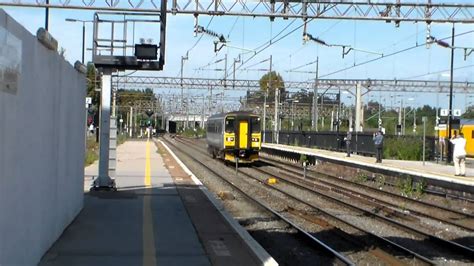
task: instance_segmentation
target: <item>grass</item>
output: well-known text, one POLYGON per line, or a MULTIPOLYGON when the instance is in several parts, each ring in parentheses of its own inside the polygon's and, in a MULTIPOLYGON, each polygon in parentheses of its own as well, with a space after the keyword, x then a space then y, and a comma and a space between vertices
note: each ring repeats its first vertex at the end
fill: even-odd
POLYGON ((85 162, 85 166, 88 166, 94 163, 99 157, 99 143, 95 141, 95 137, 91 137, 86 139, 86 143, 85 162))
POLYGON ((206 130, 201 128, 196 128, 196 130, 192 129, 193 128, 189 128, 180 133, 182 136, 189 137, 202 138, 206 136, 206 130))
POLYGON ((356 175, 358 176, 356 176, 354 181, 358 183, 364 183, 368 181, 369 177, 366 173, 361 172, 356 175))
POLYGON ((414 182, 411 177, 406 177, 408 178, 400 178, 397 184, 398 189, 399 188, 401 195, 405 196, 406 197, 412 197, 416 199, 418 199, 422 197, 426 189, 427 184, 425 180, 423 179, 418 182, 414 182))
MULTIPOLYGON (((92 164, 97 160, 99 159, 99 143, 95 141, 95 137, 88 137, 86 140, 86 148, 84 165, 86 167, 92 164)), ((118 135, 117 138, 117 146, 121 145, 122 144, 126 141, 128 137, 125 135, 118 135)))

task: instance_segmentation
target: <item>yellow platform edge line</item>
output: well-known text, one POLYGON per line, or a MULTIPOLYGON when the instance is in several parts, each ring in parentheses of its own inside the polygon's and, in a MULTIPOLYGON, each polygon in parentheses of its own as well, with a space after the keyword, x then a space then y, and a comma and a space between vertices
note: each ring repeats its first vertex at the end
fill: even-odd
MULTIPOLYGON (((146 194, 143 198, 143 229, 142 233, 143 245, 143 266, 153 265, 157 265, 156 256, 156 249, 155 244, 153 223, 152 208, 151 196, 146 194)), ((151 174, 150 145, 150 141, 147 141, 146 146, 146 153, 145 174, 144 181, 146 190, 151 190, 151 174)))
POLYGON ((151 148, 150 147, 150 141, 147 141, 146 146, 146 154, 145 173, 145 178, 144 182, 146 187, 151 187, 151 167, 150 152, 151 148))

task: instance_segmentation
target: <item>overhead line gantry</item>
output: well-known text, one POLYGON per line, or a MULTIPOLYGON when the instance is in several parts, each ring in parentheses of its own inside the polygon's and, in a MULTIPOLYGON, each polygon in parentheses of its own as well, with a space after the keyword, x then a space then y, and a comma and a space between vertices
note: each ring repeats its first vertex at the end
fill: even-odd
MULTIPOLYGON (((253 1, 229 0, 225 1, 219 0, 172 0, 166 13, 177 14, 207 15, 214 16, 234 16, 267 17, 272 20, 276 18, 288 19, 293 18, 309 19, 313 18, 324 19, 363 20, 392 22, 397 25, 402 22, 451 23, 474 23, 474 4, 433 3, 429 0, 425 3, 405 2, 398 0, 391 2, 368 2, 346 1, 342 2, 310 0, 296 1, 271 1, 261 0, 253 1)), ((68 9, 95 10, 134 12, 160 12, 160 1, 153 0, 147 1, 126 1, 122 0, 90 1, 52 0, 48 1, 26 0, 19 1, 15 0, 0 1, 0 6, 34 7, 68 9)))
MULTIPOLYGON (((113 78, 119 89, 167 88, 180 88, 181 84, 185 87, 191 89, 217 89, 253 91, 260 90, 260 84, 259 80, 228 79, 224 81, 223 79, 195 78, 161 77, 147 76, 114 76, 113 78)), ((371 91, 402 92, 421 92, 438 93, 449 92, 450 81, 412 80, 366 79, 318 79, 318 87, 322 89, 335 90, 341 88, 341 89, 352 90, 359 85, 371 91)), ((313 88, 315 81, 284 81, 285 87, 290 90, 304 90, 313 88)), ((456 93, 474 93, 474 82, 458 82, 453 82, 453 88, 456 93)))

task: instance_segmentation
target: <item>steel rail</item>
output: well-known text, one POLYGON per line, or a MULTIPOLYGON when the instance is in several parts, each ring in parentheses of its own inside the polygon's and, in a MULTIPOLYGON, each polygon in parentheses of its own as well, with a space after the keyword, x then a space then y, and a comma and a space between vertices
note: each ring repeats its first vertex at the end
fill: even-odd
MULTIPOLYGON (((452 218, 453 220, 444 219, 422 212, 416 210, 407 206, 404 207, 411 213, 428 218, 459 227, 470 231, 474 230, 472 226, 464 225, 456 221, 466 218, 474 218, 472 214, 464 213, 433 204, 398 195, 387 191, 376 189, 372 187, 360 184, 343 179, 338 178, 325 174, 318 173, 311 170, 307 170, 307 173, 318 174, 331 179, 332 180, 342 183, 357 187, 361 189, 366 189, 373 193, 382 194, 386 196, 396 198, 400 200, 408 201, 413 204, 420 205, 444 211, 457 216, 452 218)), ((382 202, 382 204, 397 208, 397 205, 382 199, 347 188, 315 177, 307 174, 307 177, 312 180, 337 189, 345 190, 357 197, 360 196, 367 198, 371 201, 376 202, 382 202)), ((264 159, 260 158, 261 161, 274 164, 272 166, 297 175, 303 175, 302 171, 296 166, 286 162, 277 161, 269 158, 264 159), (282 164, 298 170, 292 170, 272 163, 274 163, 282 164)))
MULTIPOLYGON (((360 231, 392 247, 409 255, 419 259, 425 263, 432 265, 437 264, 430 259, 423 256, 390 240, 383 237, 377 235, 358 226, 344 220, 320 208, 297 197, 292 195, 287 192, 283 190, 270 185, 251 175, 247 173, 241 171, 239 172, 265 186, 277 191, 292 199, 312 208, 324 214, 332 219, 347 225, 360 231)), ((188 146, 194 149, 203 154, 207 155, 207 152, 203 150, 199 150, 193 145, 188 146)), ((189 144, 197 144, 192 142, 186 142, 189 144)), ((181 137, 180 140, 184 140, 181 137)), ((254 170, 257 168, 253 168, 254 170)))
MULTIPOLYGON (((447 240, 431 235, 420 230, 399 222, 393 219, 388 218, 376 213, 371 212, 353 204, 344 201, 316 190, 294 182, 281 176, 277 178, 295 186, 308 191, 315 193, 320 196, 326 199, 337 203, 351 209, 361 212, 366 215, 372 216, 378 220, 393 225, 391 226, 397 227, 407 232, 421 236, 428 240, 430 240, 434 243, 437 243, 442 246, 450 249, 457 254, 462 254, 466 256, 472 260, 474 260, 474 249, 462 245, 458 243, 447 240)), ((264 173, 268 174, 270 173, 259 168, 255 168, 255 170, 264 173)))
POLYGON ((301 234, 310 240, 320 248, 332 255, 338 260, 345 265, 355 265, 343 255, 339 253, 315 237, 297 225, 292 222, 277 211, 268 206, 264 203, 250 195, 217 172, 206 165, 202 162, 191 156, 187 152, 180 148, 176 145, 165 139, 166 143, 171 145, 182 153, 186 155, 192 160, 200 165, 213 174, 218 177, 243 195, 248 199, 256 203, 263 208, 294 228, 301 234))

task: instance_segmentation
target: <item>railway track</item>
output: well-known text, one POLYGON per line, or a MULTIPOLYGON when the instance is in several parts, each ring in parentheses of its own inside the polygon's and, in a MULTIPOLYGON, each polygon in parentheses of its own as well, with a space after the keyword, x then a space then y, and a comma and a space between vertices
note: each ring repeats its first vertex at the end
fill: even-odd
MULTIPOLYGON (((306 178, 314 182, 328 187, 334 191, 339 191, 354 199, 362 199, 366 202, 377 204, 375 207, 386 206, 384 207, 399 208, 400 204, 395 204, 389 201, 395 199, 401 201, 406 213, 412 214, 455 226, 470 231, 474 231, 474 216, 468 213, 464 213, 453 209, 449 209, 445 207, 403 196, 347 180, 317 173, 311 170, 307 170, 306 178), (444 215, 439 215, 441 211, 444 215), (324 179, 320 178, 323 175, 324 179)), ((303 170, 294 164, 268 158, 261 159, 260 161, 271 164, 274 167, 291 174, 300 180, 304 175, 303 170), (282 163, 286 167, 281 167, 282 163)))
POLYGON ((165 139, 165 144, 172 146, 176 150, 185 155, 199 165, 204 168, 215 176, 219 178, 241 194, 242 195, 249 200, 255 203, 262 208, 270 213, 274 216, 283 221, 289 225, 297 231, 302 237, 305 241, 309 241, 317 249, 322 251, 333 258, 334 258, 334 264, 341 265, 355 265, 342 254, 336 251, 293 222, 287 218, 285 216, 281 211, 276 210, 272 208, 267 204, 261 200, 251 195, 236 185, 230 180, 217 171, 213 169, 204 163, 190 155, 188 150, 186 151, 170 141, 165 139))
MULTIPOLYGON (((252 169, 266 175, 277 176, 283 182, 315 194, 319 197, 333 202, 353 211, 357 211, 360 215, 372 217, 381 222, 388 224, 392 227, 409 233, 413 235, 417 241, 432 243, 433 249, 439 250, 440 254, 445 254, 445 257, 452 258, 463 261, 467 257, 472 263, 473 259, 473 250, 469 247, 450 241, 439 238, 412 227, 408 226, 393 219, 388 218, 383 215, 369 211, 359 207, 354 204, 348 203, 335 197, 328 196, 327 191, 343 192, 344 196, 354 199, 353 191, 350 192, 344 191, 345 188, 341 186, 333 187, 317 185, 306 180, 303 180, 299 177, 287 178, 289 177, 278 176, 278 173, 266 171, 256 166, 252 169), (444 249, 451 250, 447 253, 444 249)), ((437 252, 431 252, 429 256, 420 255, 416 252, 395 243, 385 238, 382 238, 378 241, 383 241, 414 256, 427 263, 435 263, 426 257, 433 257, 437 252)), ((316 206, 310 206, 340 222, 342 220, 316 206)), ((359 227, 358 230, 362 231, 366 234, 371 234, 375 239, 379 237, 359 227)), ((184 141, 188 144, 196 145, 196 142, 184 139, 179 140, 184 141)), ((351 223, 343 220, 342 222, 348 225, 355 226, 351 223)), ((206 151, 199 147, 199 151, 205 155, 206 151)), ((250 174, 244 173, 250 178, 257 179, 250 174)), ((298 173, 295 169, 290 169, 289 172, 298 173)), ((390 209, 391 216, 397 213, 390 209)), ((279 188, 279 192, 288 194, 287 193, 279 188)), ((280 169, 287 171, 289 169, 284 169, 280 165, 280 169)), ((370 199, 365 198, 364 201, 370 202, 370 199)), ((263 180, 258 180, 260 183, 265 184, 263 180)), ((459 215, 459 213, 453 212, 452 213, 459 215)), ((378 210, 382 212, 388 210, 378 210)), ((455 221, 454 225, 459 225, 455 221)), ((464 228, 464 223, 460 227, 464 228)), ((294 198, 291 194, 289 196, 294 198)))
MULTIPOLYGON (((387 239, 378 236, 353 224, 347 222, 318 207, 288 193, 286 191, 267 184, 264 180, 257 178, 253 175, 240 170, 239 175, 244 175, 249 179, 256 181, 271 190, 277 191, 293 201, 308 207, 311 211, 296 210, 291 207, 286 208, 288 212, 306 221, 323 227, 323 231, 331 229, 334 234, 329 237, 338 239, 332 239, 333 245, 339 245, 333 242, 344 242, 349 243, 354 246, 351 248, 344 247, 348 250, 364 249, 368 256, 376 257, 378 262, 382 262, 389 265, 410 264, 421 265, 431 265, 436 263, 430 259, 411 251, 396 243, 387 239), (345 230, 340 230, 341 224, 344 224, 345 230), (330 218, 322 219, 319 217, 322 215, 330 218)), ((188 140, 184 139, 176 139, 188 148, 194 149, 206 157, 210 156, 201 148, 196 148, 194 144, 188 140)), ((287 203, 291 206, 296 203, 287 203)))

